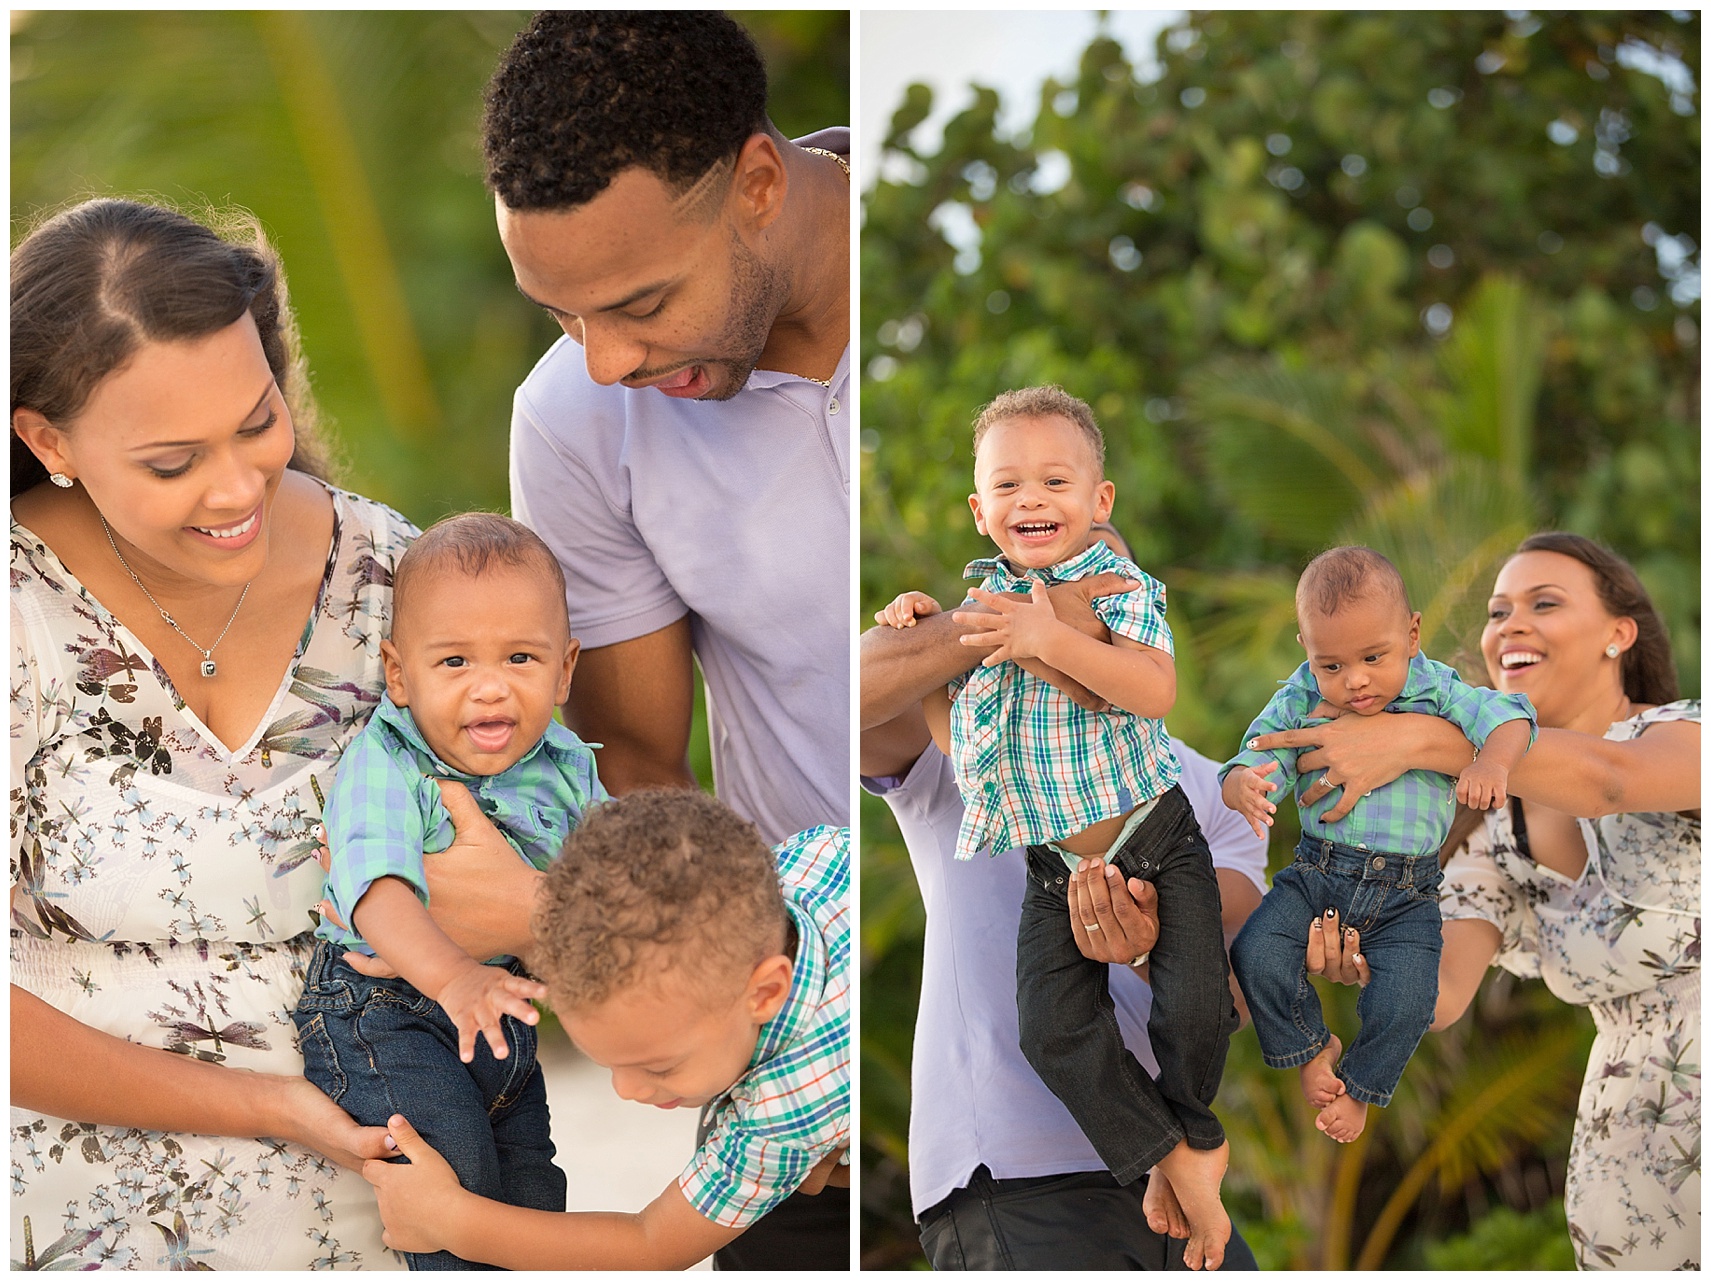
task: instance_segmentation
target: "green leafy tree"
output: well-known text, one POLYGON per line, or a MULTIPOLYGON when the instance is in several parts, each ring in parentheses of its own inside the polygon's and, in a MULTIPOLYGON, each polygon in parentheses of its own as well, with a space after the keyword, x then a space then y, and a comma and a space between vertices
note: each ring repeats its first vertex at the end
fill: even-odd
MULTIPOLYGON (((1298 659, 1291 595, 1301 565, 1331 542, 1367 541, 1396 559, 1423 614, 1426 649, 1484 681, 1473 647, 1494 569, 1527 531, 1562 526, 1605 540, 1634 561, 1670 626, 1685 690, 1698 689, 1698 14, 1194 13, 1159 37, 1157 77, 1142 82, 1112 39, 1095 38, 1071 84, 1046 83, 1031 132, 1010 138, 997 131, 998 96, 982 89, 930 155, 910 142, 932 99, 915 85, 894 117, 863 232, 863 606, 873 611, 904 586, 959 600, 961 565, 983 550, 967 516, 968 426, 977 407, 1006 387, 1057 381, 1092 403, 1106 430, 1118 520, 1142 564, 1169 584, 1180 674, 1172 731, 1219 758, 1298 659)), ((1369 1266, 1419 1256, 1411 1234, 1442 1235, 1470 1217, 1461 1187, 1513 1188, 1561 1167, 1582 1045, 1576 1014, 1543 995, 1506 1014, 1484 1001, 1480 1036, 1431 1042, 1359 1146, 1338 1151, 1303 1123, 1294 1081, 1262 1069, 1248 1033, 1237 1039, 1220 1108, 1243 1133, 1226 1186, 1278 1266, 1369 1266), (1547 1043, 1570 1071, 1514 1075, 1514 1064, 1547 1043)), ((866 811, 864 904, 885 903, 885 927, 864 930, 866 1076, 864 1242, 874 1259, 903 1257, 913 1238, 900 1188, 908 1039, 921 927, 895 831, 878 805, 866 811)), ((1294 814, 1285 806, 1272 860, 1288 861, 1294 814)), ((1345 994, 1332 995, 1333 1017, 1353 1021, 1345 994)))

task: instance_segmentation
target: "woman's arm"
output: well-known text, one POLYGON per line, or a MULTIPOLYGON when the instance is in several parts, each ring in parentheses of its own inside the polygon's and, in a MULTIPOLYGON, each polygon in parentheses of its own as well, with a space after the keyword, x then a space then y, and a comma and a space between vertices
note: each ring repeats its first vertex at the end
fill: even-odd
POLYGON ((272 1137, 302 1143, 350 1169, 360 1169, 364 1161, 389 1156, 385 1129, 359 1126, 306 1079, 223 1067, 119 1039, 73 1019, 15 984, 10 991, 12 1104, 72 1121, 160 1131, 246 1138, 272 1137))
POLYGON ((1616 742, 1567 730, 1541 729, 1531 751, 1510 771, 1509 790, 1527 800, 1580 817, 1596 818, 1615 813, 1677 812, 1700 809, 1700 728, 1697 722, 1671 721, 1651 725, 1637 738, 1616 742))

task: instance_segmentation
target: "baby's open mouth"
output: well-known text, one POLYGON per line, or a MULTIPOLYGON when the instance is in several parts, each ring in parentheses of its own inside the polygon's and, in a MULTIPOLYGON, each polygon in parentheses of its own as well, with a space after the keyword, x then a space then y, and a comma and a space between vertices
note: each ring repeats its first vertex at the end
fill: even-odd
POLYGON ((508 744, 516 724, 508 720, 497 719, 472 723, 466 726, 466 732, 474 745, 483 752, 493 752, 502 751, 508 744))
POLYGON ((1015 524, 1012 528, 1014 533, 1018 536, 1025 539, 1045 539, 1054 536, 1060 527, 1056 522, 1028 522, 1015 524))

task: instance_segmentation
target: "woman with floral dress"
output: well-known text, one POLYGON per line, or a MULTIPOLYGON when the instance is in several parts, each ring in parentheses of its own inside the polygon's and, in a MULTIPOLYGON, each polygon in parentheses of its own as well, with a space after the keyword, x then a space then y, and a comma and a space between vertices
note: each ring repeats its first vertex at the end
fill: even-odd
POLYGON ((277 260, 253 225, 227 238, 165 209, 101 199, 55 216, 12 254, 12 902, 11 957, 13 1268, 394 1267, 360 1162, 388 1154, 383 1130, 360 1127, 303 1078, 291 1026, 323 878, 314 855, 321 803, 340 752, 366 721, 384 688, 378 648, 389 624, 391 567, 415 531, 399 514, 318 480, 306 383, 277 260))
MULTIPOLYGON (((1542 727, 1534 748, 1510 776, 1511 805, 1490 814, 1446 866, 1441 902, 1445 940, 1435 1027, 1449 1026, 1465 1011, 1490 964, 1542 980, 1563 1001, 1590 1007, 1597 1031, 1577 1110, 1565 1188, 1565 1207, 1578 1262, 1582 1268, 1669 1269, 1699 1267, 1700 1043, 1699 1039, 1700 863, 1699 700, 1680 699, 1666 634, 1632 568, 1608 550, 1576 534, 1550 533, 1531 536, 1502 568, 1494 587, 1481 649, 1495 686, 1530 696, 1542 727)), ((1356 797, 1411 765, 1455 773, 1472 750, 1454 729, 1429 718, 1398 717, 1378 735, 1349 717, 1330 728, 1267 740, 1275 745, 1320 747, 1300 760, 1356 797)), ((1330 976, 1365 982, 1358 937, 1325 928, 1308 945, 1330 976)))

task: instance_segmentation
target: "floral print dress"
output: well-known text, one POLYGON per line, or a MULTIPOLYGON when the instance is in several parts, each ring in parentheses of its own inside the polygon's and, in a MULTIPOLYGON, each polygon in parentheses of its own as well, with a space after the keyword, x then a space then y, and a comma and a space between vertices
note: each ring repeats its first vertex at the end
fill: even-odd
MULTIPOLYGON (((314 857, 321 807, 338 757, 377 705, 384 686, 379 647, 390 620, 392 567, 416 531, 400 515, 376 503, 334 489, 334 532, 319 597, 289 669, 250 741, 230 751, 187 709, 160 665, 27 528, 11 525, 11 808, 12 852, 11 981, 74 1019, 129 1041, 232 1067, 287 1075, 303 1071, 290 1016, 301 988, 324 877, 314 857)), ((138 1269, 400 1267, 383 1245, 373 1194, 361 1177, 304 1148, 271 1140, 172 1134, 81 1123, 11 1109, 12 1267, 138 1269)))
MULTIPOLYGON (((1630 813, 1579 822, 1589 855, 1585 870, 1572 880, 1529 859, 1507 808, 1490 814, 1484 827, 1446 866, 1441 905, 1444 919, 1482 919, 1496 924, 1504 936, 1495 963, 1522 977, 1540 978, 1564 1002, 1590 1007, 1597 1031, 1578 1106, 1567 1175, 1565 1207, 1578 1263, 1583 1268, 1698 1269, 1700 1254, 1700 946, 1701 820, 1674 813, 1630 813)), ((1657 707, 1612 725, 1605 738, 1623 742, 1664 721, 1700 721, 1699 700, 1684 700, 1657 707)))

